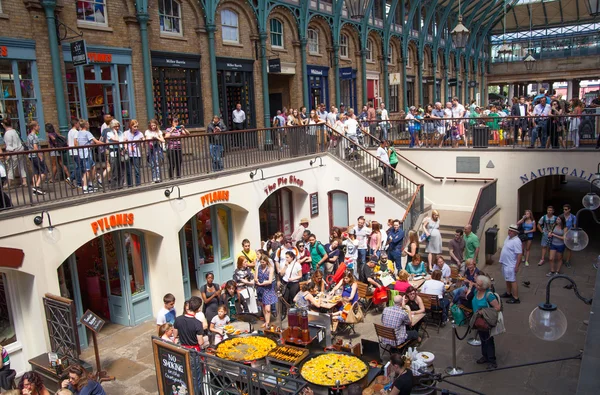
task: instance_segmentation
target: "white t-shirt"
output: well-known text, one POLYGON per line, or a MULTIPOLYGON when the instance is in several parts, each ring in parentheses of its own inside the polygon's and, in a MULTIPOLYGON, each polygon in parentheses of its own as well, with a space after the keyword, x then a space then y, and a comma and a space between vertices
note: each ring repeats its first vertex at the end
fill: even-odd
MULTIPOLYGON (((75 146, 75 140, 77 137, 79 131, 77 129, 73 128, 69 130, 68 135, 68 144, 71 148, 75 146)), ((70 156, 78 155, 77 150, 70 150, 69 153, 70 156)))
POLYGON ((176 316, 176 312, 175 308, 168 310, 164 307, 162 307, 159 311, 157 315, 157 319, 156 324, 158 325, 162 325, 166 323, 174 324, 174 323, 176 316))
POLYGON ((195 314, 195 318, 202 323, 204 331, 208 329, 208 324, 205 316, 203 312, 200 311, 195 314))
POLYGON ((275 253, 275 262, 277 265, 277 271, 281 270, 285 266, 286 260, 286 253, 289 251, 293 252, 296 257, 297 257, 299 253, 296 247, 292 247, 291 249, 286 248, 285 246, 281 246, 275 253))
MULTIPOLYGON (((286 282, 289 282, 290 278, 295 277, 301 276, 302 274, 302 266, 297 260, 293 260, 289 265, 282 279, 286 282)), ((298 280, 295 281, 299 281, 299 278, 298 280)))
POLYGON ((386 149, 380 146, 378 148, 376 153, 380 160, 385 163, 385 164, 390 165, 389 157, 388 153, 386 149))
POLYGON ((445 290, 445 285, 442 281, 430 279, 430 280, 425 281, 422 287, 422 292, 426 294, 435 295, 436 295, 440 298, 442 298, 445 290))
POLYGON ((522 253, 522 243, 520 239, 516 236, 511 239, 508 235, 502 248, 502 249, 499 261, 502 264, 509 267, 515 267, 517 263, 517 255, 522 253))
MULTIPOLYGON (((366 226, 359 228, 357 224, 354 228, 358 249, 367 249, 368 237, 371 234, 372 230, 366 226)), ((389 164, 389 158, 387 163, 389 164)))
POLYGON ((347 134, 350 135, 356 135, 357 133, 358 122, 354 119, 349 118, 345 121, 345 125, 347 129, 347 134))
POLYGON ((452 114, 453 118, 461 118, 465 111, 465 109, 463 105, 461 104, 457 104, 457 105, 452 107, 452 114))
POLYGON ((162 131, 159 129, 155 131, 149 130, 150 129, 146 130, 144 134, 146 139, 149 140, 153 140, 151 139, 162 137, 162 131))

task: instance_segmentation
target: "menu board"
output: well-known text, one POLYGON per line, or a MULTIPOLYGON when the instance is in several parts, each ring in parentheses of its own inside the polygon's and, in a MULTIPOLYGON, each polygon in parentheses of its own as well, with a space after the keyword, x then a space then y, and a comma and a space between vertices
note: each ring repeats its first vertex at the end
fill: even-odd
POLYGON ((97 315, 88 309, 82 316, 80 319, 80 322, 95 333, 99 333, 106 322, 97 315))
POLYGON ((157 338, 153 338, 153 348, 159 391, 160 395, 195 395, 193 381, 190 363, 190 351, 186 349, 163 341, 157 338))
POLYGON ((318 216, 319 212, 319 210, 318 193, 314 193, 310 194, 310 206, 311 218, 314 217, 318 216))

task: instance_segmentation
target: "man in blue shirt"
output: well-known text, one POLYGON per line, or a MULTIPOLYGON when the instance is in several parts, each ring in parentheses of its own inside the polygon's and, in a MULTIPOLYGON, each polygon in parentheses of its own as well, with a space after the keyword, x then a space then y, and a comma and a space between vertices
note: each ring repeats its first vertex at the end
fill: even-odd
POLYGON ((393 227, 388 230, 388 253, 390 258, 394 263, 398 271, 402 270, 401 260, 404 235, 400 220, 397 219, 393 221, 393 227))
POLYGON ((534 128, 532 132, 532 136, 530 148, 533 148, 538 137, 540 137, 541 145, 539 148, 543 148, 546 146, 548 117, 550 113, 551 109, 550 105, 548 104, 545 96, 540 97, 540 103, 534 107, 533 115, 537 117, 534 121, 534 128))

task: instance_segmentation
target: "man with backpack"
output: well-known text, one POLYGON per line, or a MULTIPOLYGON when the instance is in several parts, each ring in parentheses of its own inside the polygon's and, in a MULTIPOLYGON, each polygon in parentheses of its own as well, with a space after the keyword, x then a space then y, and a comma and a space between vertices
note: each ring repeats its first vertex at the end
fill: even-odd
POLYGON ((310 234, 308 239, 310 244, 310 248, 312 272, 314 273, 327 258, 327 253, 324 246, 320 242, 316 240, 316 235, 310 234))

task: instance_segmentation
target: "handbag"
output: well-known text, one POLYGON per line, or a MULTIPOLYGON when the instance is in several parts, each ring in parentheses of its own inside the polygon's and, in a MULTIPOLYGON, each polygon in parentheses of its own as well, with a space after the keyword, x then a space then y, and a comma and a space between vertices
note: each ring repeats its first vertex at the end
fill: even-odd
POLYGON ((475 320, 474 324, 473 325, 473 329, 475 329, 479 331, 489 331, 491 327, 490 326, 484 318, 480 315, 478 315, 475 320))
POLYGON ((344 320, 345 323, 351 324, 360 323, 364 321, 364 314, 358 302, 353 303, 351 306, 346 312, 346 316, 344 320))
POLYGON ((459 308, 458 304, 454 304, 451 308, 451 313, 454 320, 457 326, 465 326, 468 321, 465 315, 463 310, 459 308))

